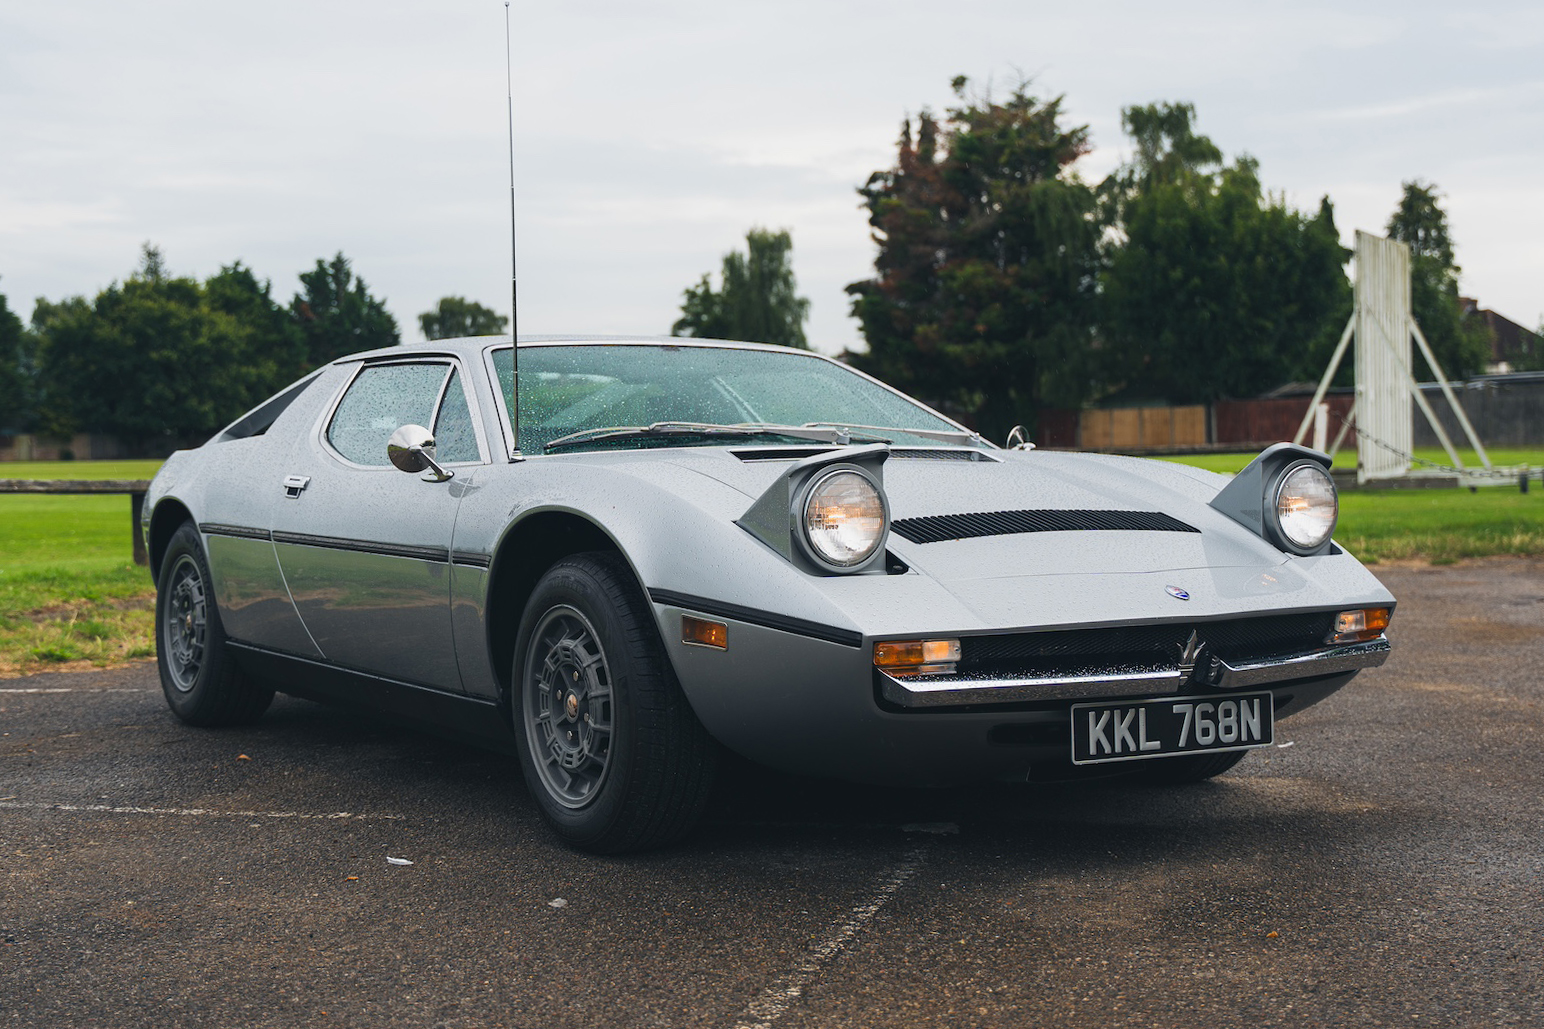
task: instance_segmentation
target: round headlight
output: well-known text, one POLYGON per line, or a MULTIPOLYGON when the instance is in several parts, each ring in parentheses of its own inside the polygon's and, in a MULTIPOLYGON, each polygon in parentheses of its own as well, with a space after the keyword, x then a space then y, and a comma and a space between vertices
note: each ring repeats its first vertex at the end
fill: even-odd
POLYGON ((836 567, 851 567, 862 563, 872 556, 883 537, 885 529, 885 506, 878 489, 870 479, 856 471, 838 470, 829 473, 814 483, 807 495, 804 505, 804 533, 811 549, 822 560, 836 567))
POLYGON ((1338 519, 1338 493, 1331 477, 1319 464, 1304 463, 1292 467, 1280 480, 1274 500, 1275 515, 1282 534, 1291 545, 1306 551, 1318 548, 1330 538, 1338 519))

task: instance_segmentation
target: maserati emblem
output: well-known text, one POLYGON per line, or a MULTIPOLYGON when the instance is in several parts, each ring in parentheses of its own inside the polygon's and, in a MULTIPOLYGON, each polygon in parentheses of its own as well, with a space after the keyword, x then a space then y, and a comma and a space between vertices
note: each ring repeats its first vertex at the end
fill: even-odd
POLYGON ((1206 644, 1200 639, 1197 631, 1193 630, 1186 642, 1178 646, 1178 653, 1179 670, 1182 682, 1187 682, 1192 679, 1195 669, 1206 649, 1206 644))
POLYGON ((1190 600, 1190 594, 1184 589, 1171 585, 1165 587, 1166 593, 1175 598, 1184 601, 1190 600))

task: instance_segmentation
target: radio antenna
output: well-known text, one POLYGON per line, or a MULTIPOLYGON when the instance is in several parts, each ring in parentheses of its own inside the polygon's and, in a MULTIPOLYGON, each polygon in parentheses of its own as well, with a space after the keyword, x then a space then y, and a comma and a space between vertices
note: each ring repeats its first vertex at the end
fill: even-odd
POLYGON ((509 406, 512 433, 511 460, 522 460, 519 441, 519 371, 517 266, 513 99, 512 94, 512 53, 510 15, 510 0, 505 0, 506 40, 506 72, 510 186, 511 242, 511 310, 510 323, 512 346, 512 378, 509 406))

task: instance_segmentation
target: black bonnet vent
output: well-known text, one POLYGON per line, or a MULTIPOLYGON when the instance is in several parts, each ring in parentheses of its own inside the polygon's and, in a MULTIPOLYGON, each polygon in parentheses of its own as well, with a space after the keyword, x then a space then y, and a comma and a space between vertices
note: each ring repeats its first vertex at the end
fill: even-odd
POLYGON ((958 447, 954 448, 891 448, 890 459, 950 460, 993 463, 1000 463, 1000 459, 978 450, 958 447))
MULTIPOLYGON (((890 459, 945 460, 994 463, 1001 463, 1000 459, 981 451, 967 448, 892 448, 889 453, 890 459)), ((731 451, 742 462, 791 460, 797 460, 820 454, 828 453, 837 448, 833 445, 809 447, 763 447, 731 451)))
POLYGON ((914 543, 932 543, 941 541, 1038 532, 1093 531, 1136 531, 1199 532, 1196 528, 1161 512, 1124 511, 1021 510, 971 514, 916 517, 896 520, 892 525, 892 531, 914 543))
POLYGON ((735 457, 744 462, 767 461, 793 461, 831 452, 836 447, 826 446, 822 447, 766 447, 732 451, 735 457))

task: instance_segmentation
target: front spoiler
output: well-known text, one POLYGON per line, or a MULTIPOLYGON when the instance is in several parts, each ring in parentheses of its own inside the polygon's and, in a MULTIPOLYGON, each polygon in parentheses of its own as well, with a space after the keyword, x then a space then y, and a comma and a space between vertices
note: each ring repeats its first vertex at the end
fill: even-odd
POLYGON ((1392 649, 1386 636, 1374 640, 1231 664, 1219 658, 1212 658, 1204 675, 1199 667, 1192 673, 1177 667, 1101 674, 1036 677, 961 677, 940 675, 901 679, 879 672, 880 692, 885 701, 906 709, 931 709, 979 705, 1074 700, 1175 693, 1188 683, 1196 681, 1224 689, 1235 689, 1317 677, 1381 666, 1392 649))

